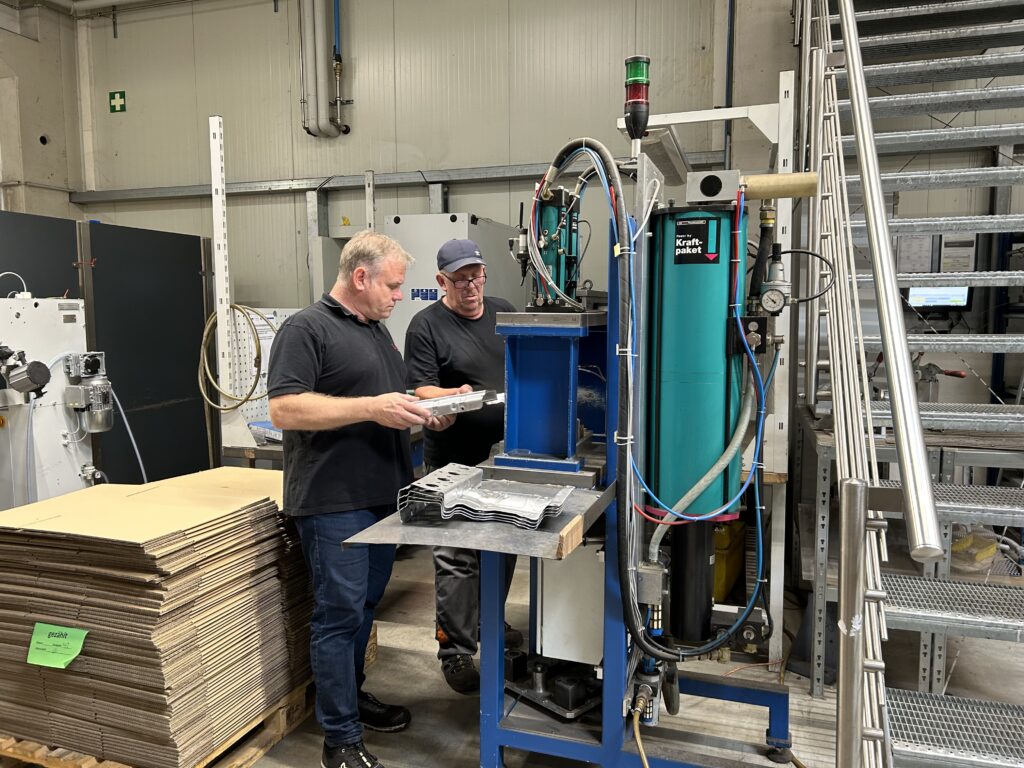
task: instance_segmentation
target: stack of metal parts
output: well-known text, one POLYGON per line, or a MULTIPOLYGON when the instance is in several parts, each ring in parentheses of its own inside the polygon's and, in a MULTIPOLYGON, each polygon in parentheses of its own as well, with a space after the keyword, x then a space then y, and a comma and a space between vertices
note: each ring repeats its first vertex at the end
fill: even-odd
POLYGON ((497 479, 484 479, 482 469, 456 464, 449 464, 402 489, 398 497, 398 508, 402 522, 433 520, 450 520, 456 517, 478 522, 498 522, 510 524, 522 529, 535 530, 548 518, 559 516, 573 489, 569 486, 544 485, 497 479))
POLYGON ((187 768, 201 763, 217 749, 236 740, 240 731, 309 678, 308 631, 311 603, 302 553, 289 536, 275 500, 282 495, 279 471, 223 468, 141 486, 101 485, 0 514, 0 733, 142 768, 187 768), (88 631, 80 654, 64 669, 27 664, 26 655, 36 622, 88 631))
MULTIPOLYGON (((833 289, 825 293, 830 378, 838 479, 859 478, 876 485, 879 480, 870 408, 864 406, 870 399, 865 350, 856 340, 863 337, 859 296, 856 290, 853 240, 850 224, 851 212, 847 188, 836 80, 838 69, 825 67, 825 57, 833 52, 828 8, 825 0, 817 0, 814 24, 816 50, 812 53, 812 81, 824 83, 821 91, 813 93, 818 103, 812 105, 810 136, 812 169, 820 173, 820 196, 812 201, 810 245, 828 259, 835 272, 833 289)), ((878 602, 869 601, 865 608, 864 624, 866 657, 863 723, 867 733, 884 734, 887 726, 886 697, 881 644, 887 634, 884 614, 878 602)), ((866 566, 867 590, 881 591, 881 563, 888 560, 884 533, 872 528, 867 535, 866 566)), ((873 768, 892 764, 885 740, 874 738, 863 745, 864 765, 873 768)), ((821 273, 816 262, 811 271, 811 289, 815 294, 834 276, 821 273)), ((817 300, 811 302, 807 313, 817 328, 820 306, 817 300)), ((871 511, 871 517, 881 517, 881 513, 871 511)))

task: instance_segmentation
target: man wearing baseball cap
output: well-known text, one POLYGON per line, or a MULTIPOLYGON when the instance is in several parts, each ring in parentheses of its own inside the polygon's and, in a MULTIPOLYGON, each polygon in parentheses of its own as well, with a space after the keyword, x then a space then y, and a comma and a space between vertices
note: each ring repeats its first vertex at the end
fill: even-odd
MULTIPOLYGON (((421 399, 477 390, 504 391, 504 340, 495 333, 496 313, 518 311, 507 300, 485 296, 486 263, 477 244, 469 239, 444 242, 437 254, 437 281, 444 293, 443 298, 416 314, 407 329, 405 355, 409 386, 421 399)), ((471 694, 479 689, 479 673, 472 660, 478 648, 479 622, 479 552, 438 546, 434 551, 436 598, 436 630, 443 673, 448 684, 459 693, 471 694)), ((425 460, 428 472, 453 462, 473 466, 487 459, 493 445, 503 438, 504 406, 488 406, 481 410, 461 414, 452 426, 442 432, 425 431, 425 460)), ((523 635, 506 627, 506 645, 521 645, 523 635)), ((514 572, 515 558, 507 558, 506 595, 514 572)))

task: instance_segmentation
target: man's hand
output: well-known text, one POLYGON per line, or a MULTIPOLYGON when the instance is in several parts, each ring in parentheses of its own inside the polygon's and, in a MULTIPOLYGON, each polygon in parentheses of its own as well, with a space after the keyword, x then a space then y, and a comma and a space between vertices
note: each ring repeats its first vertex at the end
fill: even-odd
POLYGON ((396 429, 404 429, 417 425, 423 425, 434 419, 427 410, 416 404, 418 400, 415 396, 395 392, 381 395, 371 398, 371 420, 383 426, 396 429))
POLYGON ((433 417, 426 422, 425 428, 434 431, 442 431, 450 427, 455 422, 456 416, 455 414, 449 414, 449 415, 433 417))
MULTIPOLYGON (((455 414, 445 416, 433 417, 425 425, 426 429, 434 431, 442 431, 448 428, 455 422, 456 416, 455 414)), ((449 390, 445 393, 453 395, 472 393, 473 391, 472 385, 465 384, 459 387, 449 390)))

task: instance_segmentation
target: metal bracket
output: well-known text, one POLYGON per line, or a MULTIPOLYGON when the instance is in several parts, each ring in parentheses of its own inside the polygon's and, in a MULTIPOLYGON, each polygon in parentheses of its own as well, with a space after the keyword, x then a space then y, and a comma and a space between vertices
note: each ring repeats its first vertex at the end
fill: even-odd
POLYGON ((905 512, 905 507, 904 498, 902 489, 888 487, 872 486, 868 488, 868 508, 872 510, 878 511, 905 512))

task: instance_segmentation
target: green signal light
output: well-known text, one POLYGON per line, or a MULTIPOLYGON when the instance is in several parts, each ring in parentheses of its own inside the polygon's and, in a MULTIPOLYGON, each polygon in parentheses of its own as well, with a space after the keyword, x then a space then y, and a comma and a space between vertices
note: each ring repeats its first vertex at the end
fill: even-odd
POLYGON ((626 59, 626 84, 649 84, 650 80, 649 75, 650 58, 645 56, 635 56, 626 59))

